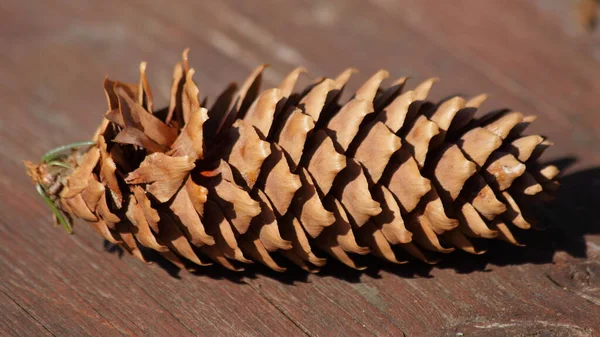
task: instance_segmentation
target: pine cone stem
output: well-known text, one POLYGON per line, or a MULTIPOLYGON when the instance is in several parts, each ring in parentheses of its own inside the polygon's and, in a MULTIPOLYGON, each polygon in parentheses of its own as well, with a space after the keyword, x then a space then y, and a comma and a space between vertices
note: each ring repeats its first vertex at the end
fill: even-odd
POLYGON ((93 141, 81 141, 57 147, 45 153, 42 157, 39 166, 30 162, 25 162, 29 174, 35 184, 38 193, 51 210, 57 222, 70 234, 73 232, 71 218, 57 203, 59 199, 58 194, 62 188, 62 183, 58 177, 69 175, 64 171, 69 171, 75 169, 70 165, 78 163, 73 159, 74 153, 81 154, 82 150, 91 147, 97 143, 93 141))

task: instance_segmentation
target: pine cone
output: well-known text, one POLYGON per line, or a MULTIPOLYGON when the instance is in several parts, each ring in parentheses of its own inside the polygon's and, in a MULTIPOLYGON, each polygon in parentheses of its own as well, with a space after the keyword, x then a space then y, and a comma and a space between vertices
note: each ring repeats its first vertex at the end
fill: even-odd
POLYGON ((355 257, 370 253, 393 263, 405 263, 410 256, 431 264, 457 248, 476 255, 483 252, 484 239, 500 239, 519 245, 512 232, 515 228, 528 230, 534 223, 522 207, 551 198, 559 185, 557 167, 539 165, 536 160, 551 143, 540 136, 521 136, 522 131, 536 118, 506 109, 474 119, 475 112, 486 99, 486 94, 467 99, 455 96, 434 104, 426 100, 435 79, 428 79, 412 90, 402 91, 407 78, 400 78, 387 88, 380 86, 389 73, 382 69, 365 82, 345 104, 338 101, 354 69, 347 69, 334 79, 322 78, 297 93, 293 89, 304 68, 294 69, 277 88, 259 91, 264 64, 253 71, 239 89, 232 83, 207 110, 193 79, 194 70, 188 67, 187 50, 175 68, 169 108, 156 111, 145 73, 146 63, 140 65, 141 76, 138 86, 106 79, 103 84, 109 108, 89 147, 80 147, 59 156, 55 151, 38 165, 27 163, 28 172, 62 223, 68 226, 70 217, 85 219, 105 239, 120 246, 144 262, 143 247, 154 250, 180 268, 217 263, 229 269, 240 270, 242 264, 258 261, 279 272, 287 269, 277 254, 308 271, 316 271, 325 264, 325 253, 355 269, 365 269, 355 257))

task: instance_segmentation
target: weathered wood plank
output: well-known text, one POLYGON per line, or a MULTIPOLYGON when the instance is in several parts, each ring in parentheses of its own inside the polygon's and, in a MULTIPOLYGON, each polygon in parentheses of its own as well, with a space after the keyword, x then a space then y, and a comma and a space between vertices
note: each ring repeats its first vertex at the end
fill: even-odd
POLYGON ((596 335, 600 321, 594 288, 569 279, 569 265, 583 266, 575 271, 594 284, 599 280, 585 274, 586 267, 597 262, 598 229, 594 225, 599 175, 597 169, 576 173, 564 179, 564 191, 547 216, 554 229, 526 249, 491 247, 507 250, 480 257, 457 256, 436 268, 416 264, 394 267, 377 265, 364 276, 333 266, 322 275, 298 276, 297 271, 288 276, 274 276, 257 268, 258 275, 246 274, 239 278, 214 268, 174 278, 158 266, 146 266, 127 256, 122 258, 104 251, 101 240, 82 224, 78 224, 75 237, 49 227, 49 215, 22 172, 21 159, 33 159, 55 145, 88 138, 101 117, 105 105, 100 84, 104 75, 136 82, 138 61, 146 59, 158 106, 166 103, 173 64, 183 47, 192 47, 191 59, 202 94, 213 96, 231 80, 242 80, 253 67, 266 61, 272 65, 265 79, 272 86, 296 65, 305 65, 313 78, 323 74, 331 76, 350 64, 362 70, 349 87, 355 87, 379 68, 388 68, 394 76, 414 75, 413 83, 432 75, 443 79, 432 95, 437 98, 456 93, 474 95, 484 91, 492 94, 487 110, 506 106, 540 116, 531 131, 542 131, 557 143, 547 158, 579 157, 575 169, 600 165, 596 95, 600 86, 597 63, 588 46, 570 38, 548 13, 524 1, 490 4, 467 0, 451 4, 425 1, 305 1, 301 3, 215 1, 174 3, 166 1, 90 1, 75 4, 66 0, 57 2, 7 2, 0 14, 0 47, 0 82, 3 111, 0 120, 0 187, 4 192, 0 201, 0 311, 0 334, 7 335, 312 335, 450 335, 462 332, 477 335, 503 335, 531 331, 560 334, 596 335), (567 251, 579 259, 561 255, 556 268, 550 264, 557 249, 567 251))
POLYGON ((414 316, 414 320, 407 333, 417 335, 424 334, 433 327, 441 324, 446 331, 475 324, 518 321, 539 321, 558 322, 586 328, 594 327, 600 319, 600 314, 596 306, 568 295, 560 287, 551 286, 546 276, 541 272, 539 267, 530 265, 502 267, 490 265, 485 269, 486 273, 477 272, 466 275, 449 270, 434 269, 431 274, 432 278, 424 279, 402 279, 392 274, 382 273, 383 280, 363 280, 366 287, 372 287, 387 307, 386 313, 399 320, 405 321, 414 316), (402 297, 396 296, 400 291, 406 295, 402 297), (402 304, 409 302, 414 305, 408 306, 402 304), (406 289, 412 290, 407 294, 406 289))
POLYGON ((0 311, 2 314, 0 317, 0 333, 4 336, 52 336, 52 333, 49 331, 42 325, 23 307, 6 293, 2 291, 0 294, 0 311))
POLYGON ((579 135, 581 141, 592 142, 600 140, 600 122, 592 112, 597 109, 597 95, 600 91, 600 85, 596 79, 600 76, 600 66, 589 51, 583 53, 575 39, 546 15, 533 2, 487 3, 470 0, 451 2, 424 1, 416 5, 412 2, 377 1, 382 8, 387 10, 428 41, 440 46, 458 59, 469 64, 517 97, 528 101, 551 121, 573 130, 574 126, 585 133, 579 135))
POLYGON ((0 231, 2 235, 0 255, 3 261, 1 269, 5 271, 2 289, 7 293, 50 331, 56 335, 63 335, 70 331, 82 334, 105 334, 122 335, 143 334, 144 330, 162 334, 173 332, 183 335, 191 335, 188 329, 174 318, 154 300, 148 296, 143 288, 136 286, 113 267, 107 264, 107 256, 101 259, 94 259, 101 252, 101 243, 97 239, 91 240, 91 230, 80 230, 76 242, 69 237, 37 242, 35 237, 22 235, 14 230, 14 226, 18 226, 24 222, 37 223, 40 228, 36 228, 36 232, 49 239, 58 234, 56 230, 48 227, 46 222, 33 220, 36 216, 40 219, 47 218, 44 214, 46 210, 42 208, 30 213, 32 217, 23 216, 19 219, 11 219, 10 226, 3 222, 0 231), (82 240, 87 233, 87 240, 79 241, 80 236, 82 240), (75 253, 78 258, 71 258, 75 253))
POLYGON ((320 276, 312 277, 312 274, 307 282, 294 282, 290 284, 291 277, 281 276, 274 279, 263 277, 247 281, 258 291, 276 305, 282 308, 292 320, 309 331, 311 335, 344 336, 400 336, 406 332, 403 328, 401 322, 396 322, 392 320, 366 300, 362 298, 353 286, 338 278, 324 278, 320 276))

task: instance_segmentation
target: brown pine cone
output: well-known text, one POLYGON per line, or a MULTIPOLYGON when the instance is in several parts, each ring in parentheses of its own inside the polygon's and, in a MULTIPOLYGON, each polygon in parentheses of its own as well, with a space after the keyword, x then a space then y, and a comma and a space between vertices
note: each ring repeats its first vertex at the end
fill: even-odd
POLYGON ((76 144, 71 151, 53 151, 38 165, 27 163, 28 172, 62 224, 70 228, 70 216, 86 220, 105 239, 124 248, 142 261, 147 261, 140 247, 152 248, 181 269, 191 263, 208 266, 211 260, 231 270, 241 270, 241 264, 258 261, 279 272, 287 269, 272 257, 278 253, 307 271, 316 271, 325 264, 326 254, 353 268, 364 269, 353 257, 369 253, 393 263, 404 263, 411 256, 431 264, 457 248, 473 254, 481 254, 480 239, 500 239, 519 245, 511 230, 532 228, 532 221, 522 207, 551 197, 558 187, 556 167, 539 165, 536 160, 551 143, 540 136, 521 136, 522 131, 536 118, 512 111, 500 111, 475 119, 475 112, 486 99, 486 94, 467 99, 455 96, 438 103, 427 102, 428 91, 437 79, 428 79, 412 90, 403 91, 406 78, 400 78, 386 88, 380 85, 389 73, 382 69, 365 82, 346 103, 339 103, 340 95, 354 70, 347 69, 334 79, 324 78, 295 93, 294 87, 304 68, 294 69, 278 87, 260 92, 261 76, 265 66, 258 67, 237 91, 234 85, 228 87, 208 110, 200 100, 198 89, 193 81, 194 70, 188 67, 187 54, 175 68, 169 108, 155 111, 153 99, 142 62, 140 82, 136 85, 106 79, 103 84, 109 108, 91 143, 76 144))

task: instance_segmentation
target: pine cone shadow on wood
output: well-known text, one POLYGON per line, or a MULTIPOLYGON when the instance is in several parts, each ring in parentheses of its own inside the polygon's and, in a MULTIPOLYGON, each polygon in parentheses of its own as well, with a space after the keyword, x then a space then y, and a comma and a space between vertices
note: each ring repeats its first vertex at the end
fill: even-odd
POLYGON ((93 230, 142 261, 149 262, 147 251, 152 250, 180 269, 200 270, 213 263, 238 272, 254 261, 281 273, 293 264, 309 272, 319 271, 329 258, 359 271, 374 261, 364 256, 368 254, 399 265, 415 259, 432 265, 456 249, 472 254, 482 254, 489 239, 500 239, 514 245, 521 245, 514 233, 536 226, 528 206, 552 199, 558 189, 558 167, 540 164, 537 160, 551 143, 542 136, 521 134, 535 118, 510 110, 499 110, 475 119, 475 113, 488 96, 481 95, 466 99, 457 95, 436 103, 426 99, 437 78, 428 79, 411 90, 404 90, 406 78, 400 78, 387 87, 381 84, 390 74, 381 69, 358 88, 347 102, 339 99, 355 69, 348 69, 335 78, 323 78, 294 93, 297 78, 306 70, 297 67, 276 88, 260 91, 263 66, 258 67, 237 90, 235 85, 228 87, 208 110, 194 82, 186 51, 182 62, 175 66, 169 107, 154 113, 154 101, 142 62, 139 85, 105 79, 104 86, 108 107, 104 120, 93 138, 94 144, 53 161, 27 165, 29 174, 48 197, 64 214, 90 222, 93 230))

